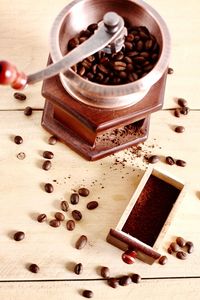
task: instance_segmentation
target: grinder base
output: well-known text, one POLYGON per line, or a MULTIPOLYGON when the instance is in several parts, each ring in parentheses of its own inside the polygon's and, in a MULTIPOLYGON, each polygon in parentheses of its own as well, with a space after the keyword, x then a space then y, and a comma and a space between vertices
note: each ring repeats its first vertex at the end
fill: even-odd
MULTIPOLYGON (((96 160, 146 140, 148 135, 149 127, 150 113, 162 109, 167 72, 165 72, 161 79, 155 84, 151 88, 145 97, 140 101, 134 105, 128 107, 109 110, 110 109, 99 108, 87 105, 75 99, 66 92, 62 85, 58 76, 53 77, 44 81, 42 89, 42 95, 46 98, 46 102, 42 119, 42 125, 45 128, 74 150, 89 160, 96 160)), ((49 59, 49 63, 52 61, 49 59)))

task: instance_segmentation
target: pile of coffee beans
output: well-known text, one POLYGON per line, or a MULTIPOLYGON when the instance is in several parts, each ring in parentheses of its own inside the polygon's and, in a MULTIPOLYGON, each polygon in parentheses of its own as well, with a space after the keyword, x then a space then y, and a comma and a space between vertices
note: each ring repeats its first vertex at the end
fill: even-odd
POLYGON ((167 164, 172 166, 172 165, 176 164, 177 166, 184 167, 187 165, 186 161, 185 161, 181 159, 176 159, 170 156, 167 156, 165 159, 165 160, 167 164))
POLYGON ((177 101, 177 102, 179 106, 180 107, 175 108, 174 112, 174 116, 180 118, 181 114, 184 115, 188 115, 188 114, 190 110, 188 106, 188 103, 186 99, 182 98, 178 98, 177 101))
POLYGON ((178 259, 183 260, 187 259, 188 255, 186 254, 191 254, 194 250, 194 246, 193 242, 189 241, 187 241, 182 237, 177 237, 175 242, 172 242, 169 246, 167 250, 169 254, 175 254, 178 259))
MULTIPOLYGON (((85 79, 97 83, 107 85, 118 85, 133 82, 143 77, 153 69, 159 58, 160 48, 155 37, 149 31, 145 26, 130 26, 126 25, 128 33, 124 38, 124 45, 120 52, 110 54, 100 51, 88 57, 71 68, 79 75, 85 79)), ((67 50, 70 51, 82 43, 90 37, 98 27, 98 24, 90 24, 86 30, 82 30, 78 35, 69 40, 67 46, 67 50)))

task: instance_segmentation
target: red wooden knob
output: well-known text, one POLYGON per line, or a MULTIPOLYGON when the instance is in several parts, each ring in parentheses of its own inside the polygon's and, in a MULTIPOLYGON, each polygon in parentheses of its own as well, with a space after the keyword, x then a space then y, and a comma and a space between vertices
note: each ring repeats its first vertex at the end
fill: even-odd
POLYGON ((20 72, 18 72, 15 66, 6 61, 0 61, 0 84, 5 85, 10 85, 15 89, 22 89, 26 86, 27 82, 27 77, 24 73, 20 72))

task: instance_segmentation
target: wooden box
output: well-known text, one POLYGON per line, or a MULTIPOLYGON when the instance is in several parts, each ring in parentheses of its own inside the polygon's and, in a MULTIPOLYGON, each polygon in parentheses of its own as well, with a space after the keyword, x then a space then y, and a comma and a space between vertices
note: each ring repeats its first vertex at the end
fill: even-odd
POLYGON ((174 217, 175 213, 185 194, 186 190, 184 183, 172 177, 168 174, 162 172, 157 169, 150 167, 145 173, 117 225, 115 229, 111 229, 107 237, 107 241, 112 244, 123 250, 134 249, 137 253, 137 258, 151 265, 155 260, 159 258, 161 254, 157 252, 159 245, 163 238, 168 228, 174 217))

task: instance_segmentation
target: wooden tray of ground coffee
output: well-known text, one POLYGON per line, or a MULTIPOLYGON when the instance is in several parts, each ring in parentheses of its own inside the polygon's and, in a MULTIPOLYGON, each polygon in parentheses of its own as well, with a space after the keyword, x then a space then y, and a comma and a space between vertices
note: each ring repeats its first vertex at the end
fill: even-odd
POLYGON ((118 224, 115 229, 111 229, 107 237, 107 241, 112 244, 123 250, 134 249, 137 253, 137 258, 147 263, 152 264, 155 260, 159 258, 161 254, 157 252, 158 247, 174 217, 176 211, 186 193, 186 188, 185 184, 165 173, 151 167, 145 173, 143 177, 126 208, 118 224))

